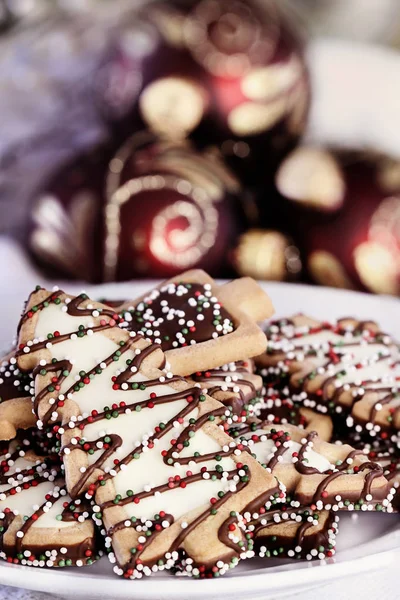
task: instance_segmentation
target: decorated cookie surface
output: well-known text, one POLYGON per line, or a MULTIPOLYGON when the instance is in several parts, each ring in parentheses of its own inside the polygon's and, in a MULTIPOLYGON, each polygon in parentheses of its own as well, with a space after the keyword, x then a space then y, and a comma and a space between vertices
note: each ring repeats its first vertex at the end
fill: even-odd
POLYGON ((161 344, 164 351, 174 348, 182 347, 222 336, 232 332, 235 327, 232 317, 213 294, 210 284, 182 283, 171 283, 163 287, 154 290, 138 304, 124 314, 129 323, 129 327, 136 331, 140 331, 147 337, 161 344))
POLYGON ((246 417, 255 413, 258 409, 262 402, 263 383, 261 377, 253 373, 253 364, 251 359, 244 361, 238 361, 226 364, 216 369, 211 369, 206 371, 193 373, 190 378, 197 383, 205 390, 207 394, 218 400, 227 406, 231 407, 234 414, 242 417, 246 417))
POLYGON ((292 506, 309 506, 313 509, 331 509, 392 511, 391 501, 396 490, 385 477, 382 468, 378 463, 368 460, 363 450, 358 450, 346 445, 339 446, 319 440, 316 432, 306 433, 301 429, 288 425, 283 429, 278 429, 265 422, 256 421, 233 428, 231 434, 242 442, 268 471, 274 474, 285 487, 292 500, 292 506))
POLYGON ((348 428, 357 427, 359 431, 367 431, 372 436, 378 436, 384 438, 400 430, 400 356, 399 347, 389 335, 382 333, 376 323, 369 321, 361 322, 351 318, 342 319, 335 323, 318 322, 303 315, 297 315, 289 319, 274 322, 267 328, 268 344, 267 352, 256 359, 262 375, 278 385, 288 385, 292 400, 310 408, 337 416, 348 416, 348 428))
POLYGON ((271 316, 273 312, 272 304, 268 296, 254 280, 248 277, 243 278, 219 285, 206 273, 200 270, 191 270, 167 281, 136 300, 128 301, 117 309, 124 319, 124 327, 142 334, 152 341, 160 344, 174 373, 187 376, 195 372, 218 368, 222 365, 254 356, 265 350, 266 344, 265 336, 257 323, 271 316))
POLYGON ((256 554, 263 558, 293 558, 309 560, 331 558, 335 553, 336 537, 338 530, 339 516, 333 511, 322 510, 318 511, 307 508, 298 508, 284 507, 284 510, 274 510, 260 516, 249 524, 249 528, 253 536, 256 554))

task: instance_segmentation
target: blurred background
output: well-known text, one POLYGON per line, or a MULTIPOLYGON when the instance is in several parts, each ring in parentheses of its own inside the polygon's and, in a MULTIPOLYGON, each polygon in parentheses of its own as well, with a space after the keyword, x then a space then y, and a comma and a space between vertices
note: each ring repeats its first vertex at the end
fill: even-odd
POLYGON ((247 275, 266 280, 306 282, 394 295, 400 295, 400 0, 21 0, 0 0, 0 281, 7 286, 18 280, 40 277, 96 282, 165 277, 198 266, 218 277, 247 275))

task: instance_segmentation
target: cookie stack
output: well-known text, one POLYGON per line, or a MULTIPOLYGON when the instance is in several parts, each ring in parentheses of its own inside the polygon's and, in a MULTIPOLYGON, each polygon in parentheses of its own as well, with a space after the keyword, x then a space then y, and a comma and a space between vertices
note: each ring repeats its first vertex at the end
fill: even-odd
POLYGON ((74 297, 60 290, 36 288, 27 301, 18 328, 18 344, 0 366, 0 556, 10 562, 36 566, 88 566, 106 552, 116 574, 132 580, 164 570, 197 578, 221 576, 245 558, 279 556, 313 559, 333 556, 339 510, 391 512, 397 483, 393 470, 397 419, 395 393, 389 402, 375 379, 365 387, 364 376, 371 366, 364 347, 375 348, 377 368, 395 371, 396 345, 370 324, 355 324, 349 319, 331 328, 322 323, 320 347, 296 349, 300 336, 295 321, 269 325, 269 342, 259 324, 274 313, 269 298, 253 280, 245 278, 219 286, 203 271, 189 271, 142 296, 119 306, 97 302, 84 294, 74 297), (345 374, 342 395, 334 377, 346 350, 337 338, 348 340, 359 335, 363 350, 352 360, 361 376, 355 393, 345 374), (354 409, 360 401, 374 407, 372 417, 354 409), (387 406, 391 419, 382 427, 382 420, 387 406), (336 355, 333 372, 325 357, 336 355))

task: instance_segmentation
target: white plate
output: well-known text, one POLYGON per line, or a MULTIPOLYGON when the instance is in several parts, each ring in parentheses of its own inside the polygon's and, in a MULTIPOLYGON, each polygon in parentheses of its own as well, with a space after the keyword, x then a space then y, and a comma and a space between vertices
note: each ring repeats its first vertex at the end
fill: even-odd
MULTIPOLYGON (((226 577, 205 581, 194 581, 161 573, 152 578, 132 582, 119 579, 112 574, 110 566, 105 558, 91 568, 60 570, 37 569, 0 563, 0 583, 8 585, 55 593, 69 597, 90 599, 98 598, 148 600, 181 600, 205 598, 252 600, 282 597, 311 588, 338 578, 388 567, 400 559, 400 524, 398 515, 343 513, 340 519, 337 552, 334 559, 319 562, 263 560, 257 559, 242 563, 226 577)), ((373 296, 346 291, 287 284, 266 283, 265 288, 270 294, 277 310, 277 315, 289 315, 295 312, 303 312, 325 319, 354 315, 361 318, 373 318, 379 321, 382 327, 391 332, 400 339, 400 301, 394 298, 373 296)), ((13 336, 25 291, 23 282, 19 291, 3 293, 0 300, 0 313, 6 315, 0 333, 0 347, 6 348, 13 336)), ((89 293, 98 296, 122 299, 139 295, 149 287, 149 283, 136 282, 86 288, 89 293)), ((68 286, 68 290, 79 291, 76 286, 68 286)))

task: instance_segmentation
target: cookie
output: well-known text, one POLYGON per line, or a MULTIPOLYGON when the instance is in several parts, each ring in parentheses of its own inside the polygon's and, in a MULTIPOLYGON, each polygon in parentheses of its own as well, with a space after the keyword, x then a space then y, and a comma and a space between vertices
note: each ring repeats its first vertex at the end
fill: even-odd
POLYGON ((257 405, 258 418, 273 425, 283 425, 287 424, 294 425, 308 432, 315 431, 318 433, 320 439, 326 441, 331 441, 333 430, 333 424, 330 416, 319 413, 316 411, 293 402, 289 396, 288 390, 279 391, 269 388, 262 399, 262 403, 257 405))
POLYGON ((315 408, 321 412, 348 417, 347 424, 348 428, 357 427, 359 431, 366 431, 372 436, 378 435, 384 439, 391 435, 397 435, 400 429, 400 386, 398 382, 400 375, 400 356, 399 347, 390 336, 381 332, 377 324, 372 321, 359 321, 350 318, 342 319, 335 323, 319 322, 303 315, 297 315, 290 319, 272 323, 267 329, 268 351, 255 359, 261 370, 276 378, 280 385, 287 383, 292 399, 309 408, 315 408))
POLYGON ((318 511, 307 508, 293 508, 289 507, 285 510, 277 510, 261 515, 256 519, 250 522, 248 528, 252 535, 256 554, 263 558, 290 558, 310 560, 317 559, 321 560, 333 557, 335 553, 335 549, 339 518, 333 511, 323 510, 318 511))
POLYGON ((38 456, 32 449, 28 438, 19 438, 6 443, 2 442, 0 452, 1 456, 0 471, 0 558, 16 564, 44 567, 82 566, 92 564, 99 555, 95 535, 95 530, 88 503, 79 499, 73 502, 65 488, 65 483, 61 470, 61 463, 57 460, 38 456))
POLYGON ((243 417, 251 416, 257 410, 262 401, 263 382, 261 377, 254 373, 253 360, 249 359, 226 364, 220 367, 202 372, 198 371, 190 376, 190 379, 200 384, 201 388, 209 395, 232 409, 233 414, 243 417))
POLYGON ((29 373, 23 373, 18 369, 13 351, 1 360, 0 369, 0 440, 9 440, 15 437, 18 429, 27 429, 33 427, 37 421, 32 411, 33 381, 33 376, 29 373))
POLYGON ((128 328, 137 332, 141 332, 152 341, 160 343, 173 372, 179 375, 189 375, 195 372, 216 368, 226 363, 244 359, 259 354, 265 350, 266 344, 265 336, 255 322, 271 317, 273 309, 270 299, 254 280, 247 278, 238 279, 221 286, 201 270, 193 270, 184 273, 166 282, 135 301, 119 309, 124 316, 128 328))
POLYGON ((382 467, 375 462, 369 461, 362 450, 355 449, 348 445, 340 446, 319 440, 317 432, 306 433, 302 430, 290 425, 285 425, 283 429, 278 429, 266 422, 257 421, 239 426, 231 431, 232 436, 248 447, 255 458, 285 486, 287 493, 292 499, 292 506, 310 506, 312 510, 372 510, 392 512, 391 501, 396 490, 384 476, 382 467))
POLYGON ((228 408, 203 393, 200 385, 187 382, 164 367, 165 358, 159 344, 153 344, 140 335, 122 328, 113 310, 90 300, 85 294, 73 298, 56 289, 53 293, 38 288, 31 296, 21 321, 17 358, 20 369, 35 369, 35 409, 39 418, 39 426, 55 425, 61 437, 67 487, 73 499, 83 494, 96 502, 95 518, 102 525, 115 572, 128 578, 138 578, 161 569, 177 568, 194 577, 223 574, 241 559, 252 555, 252 548, 246 537, 241 514, 256 515, 260 507, 268 508, 285 498, 275 478, 258 464, 240 443, 236 443, 222 430, 229 427, 231 413, 228 408))

